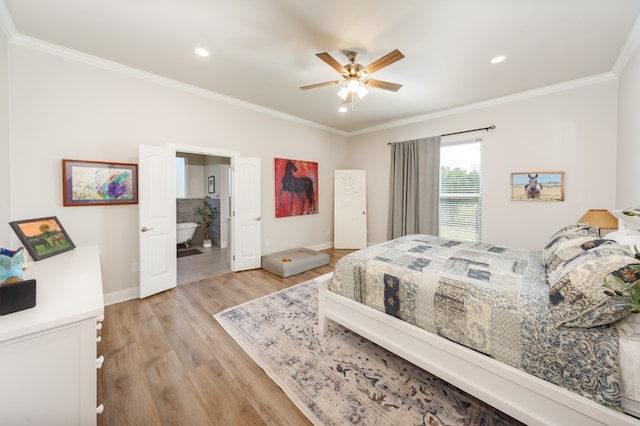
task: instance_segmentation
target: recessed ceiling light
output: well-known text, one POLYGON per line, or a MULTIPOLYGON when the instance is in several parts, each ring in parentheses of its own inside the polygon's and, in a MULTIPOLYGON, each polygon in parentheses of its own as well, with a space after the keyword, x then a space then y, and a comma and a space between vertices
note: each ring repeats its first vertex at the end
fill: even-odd
POLYGON ((206 57, 209 56, 209 52, 206 49, 202 48, 196 48, 195 51, 196 54, 200 56, 206 57))
POLYGON ((338 109, 339 112, 344 113, 348 111, 348 108, 347 107, 343 105, 344 106, 340 106, 338 109))
POLYGON ((494 57, 490 62, 493 64, 496 64, 502 62, 506 59, 506 56, 502 55, 494 57))

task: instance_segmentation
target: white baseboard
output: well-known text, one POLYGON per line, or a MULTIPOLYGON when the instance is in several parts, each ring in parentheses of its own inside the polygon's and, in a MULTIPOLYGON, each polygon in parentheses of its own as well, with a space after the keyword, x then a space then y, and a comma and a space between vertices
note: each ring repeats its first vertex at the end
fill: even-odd
MULTIPOLYGON (((122 302, 138 298, 140 294, 140 290, 138 286, 105 294, 104 295, 104 300, 105 306, 122 302)), ((306 247, 313 250, 322 250, 326 249, 333 248, 333 241, 320 244, 306 247)))
POLYGON ((140 290, 138 286, 105 294, 104 295, 104 300, 105 306, 122 302, 134 299, 139 298, 140 294, 140 290))
POLYGON ((321 250, 328 249, 333 247, 333 241, 325 243, 324 243, 312 246, 307 246, 308 249, 315 250, 321 250))

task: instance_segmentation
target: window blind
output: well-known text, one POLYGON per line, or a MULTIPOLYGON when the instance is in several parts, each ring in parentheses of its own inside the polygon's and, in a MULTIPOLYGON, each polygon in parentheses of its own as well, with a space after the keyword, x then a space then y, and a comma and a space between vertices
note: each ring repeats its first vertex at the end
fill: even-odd
POLYGON ((440 178, 439 235, 444 238, 481 242, 482 234, 481 230, 482 216, 481 180, 481 148, 482 138, 452 143, 442 143, 440 151, 440 178))

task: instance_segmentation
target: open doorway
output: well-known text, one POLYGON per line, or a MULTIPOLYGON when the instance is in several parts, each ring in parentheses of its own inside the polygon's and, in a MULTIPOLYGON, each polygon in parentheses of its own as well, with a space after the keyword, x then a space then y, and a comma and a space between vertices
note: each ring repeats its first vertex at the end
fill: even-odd
POLYGON ((229 249, 231 240, 230 229, 230 176, 231 158, 220 156, 189 152, 176 151, 176 221, 178 225, 176 242, 177 268, 177 285, 182 285, 225 273, 231 272, 229 249), (202 215, 207 210, 212 213, 209 226, 205 226, 205 221, 202 215))

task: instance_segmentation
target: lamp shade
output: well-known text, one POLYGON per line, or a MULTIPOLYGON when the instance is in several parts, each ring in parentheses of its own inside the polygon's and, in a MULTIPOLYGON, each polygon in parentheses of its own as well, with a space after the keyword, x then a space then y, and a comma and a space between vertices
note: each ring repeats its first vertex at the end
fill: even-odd
POLYGON ((346 86, 344 87, 342 87, 337 94, 341 99, 346 100, 347 97, 349 93, 349 91, 346 86))
POLYGON ((602 209, 591 209, 586 212, 577 222, 583 223, 587 223, 591 226, 599 229, 601 237, 602 235, 602 230, 613 230, 618 228, 618 221, 608 210, 602 209))
POLYGON ((356 93, 358 90, 360 86, 360 84, 358 80, 356 79, 350 79, 347 84, 347 89, 352 93, 356 93))

